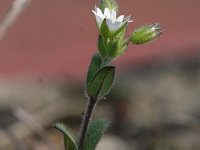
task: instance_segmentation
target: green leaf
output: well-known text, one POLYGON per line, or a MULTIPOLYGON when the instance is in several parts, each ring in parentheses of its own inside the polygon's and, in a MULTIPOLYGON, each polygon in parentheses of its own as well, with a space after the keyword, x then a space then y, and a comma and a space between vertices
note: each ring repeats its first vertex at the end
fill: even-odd
POLYGON ((91 123, 88 129, 87 135, 84 145, 84 149, 82 150, 95 150, 96 147, 103 135, 105 131, 109 124, 107 121, 95 121, 91 123))
POLYGON ((88 96, 92 97, 101 98, 108 94, 108 93, 110 90, 112 86, 115 74, 115 67, 113 66, 108 66, 104 67, 99 70, 98 71, 93 78, 90 83, 87 87, 87 92, 88 96))
POLYGON ((65 124, 59 123, 55 123, 53 126, 53 127, 62 133, 64 137, 64 142, 65 150, 77 150, 77 148, 75 142, 73 138, 69 132, 64 125, 65 124))
POLYGON ((99 54, 100 53, 95 53, 92 58, 89 68, 87 75, 87 80, 86 82, 87 88, 88 86, 95 75, 100 68, 102 62, 101 57, 99 54))
POLYGON ((99 35, 98 42, 98 48, 99 52, 104 59, 108 58, 109 56, 109 54, 107 48, 107 42, 103 40, 103 39, 101 35, 99 35))

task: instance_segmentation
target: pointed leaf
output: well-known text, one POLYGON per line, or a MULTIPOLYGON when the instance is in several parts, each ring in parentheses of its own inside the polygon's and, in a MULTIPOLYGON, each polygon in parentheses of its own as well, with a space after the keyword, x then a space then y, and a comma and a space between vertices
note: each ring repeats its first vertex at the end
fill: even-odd
POLYGON ((107 66, 105 67, 104 67, 99 70, 98 71, 93 78, 87 88, 87 92, 88 96, 93 97, 101 98, 108 94, 108 93, 110 90, 112 86, 115 74, 115 67, 113 66, 107 66))
POLYGON ((73 138, 69 132, 64 125, 65 124, 59 123, 55 123, 53 126, 53 127, 62 133, 64 137, 64 140, 65 150, 77 150, 77 148, 75 142, 73 138))
POLYGON ((95 121, 91 123, 88 130, 86 139, 84 145, 84 150, 95 150, 96 147, 103 135, 105 131, 109 124, 107 121, 95 121))

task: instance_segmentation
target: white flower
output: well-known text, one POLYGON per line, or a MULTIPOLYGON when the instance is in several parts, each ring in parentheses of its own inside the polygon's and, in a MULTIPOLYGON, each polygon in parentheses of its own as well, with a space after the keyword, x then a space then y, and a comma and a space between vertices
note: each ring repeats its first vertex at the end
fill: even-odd
POLYGON ((108 27, 111 32, 115 32, 116 31, 126 24, 127 23, 132 22, 134 21, 130 20, 130 16, 126 17, 123 15, 122 15, 117 18, 116 14, 116 10, 112 9, 111 11, 109 8, 105 8, 103 13, 100 8, 95 7, 95 12, 93 9, 92 11, 94 14, 95 15, 97 24, 99 29, 101 28, 102 23, 104 19, 106 19, 106 23, 108 27))

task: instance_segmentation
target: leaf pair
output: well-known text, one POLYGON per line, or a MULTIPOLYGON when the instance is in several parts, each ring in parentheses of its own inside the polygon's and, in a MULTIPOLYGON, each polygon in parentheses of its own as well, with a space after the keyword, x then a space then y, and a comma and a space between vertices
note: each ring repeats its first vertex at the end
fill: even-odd
MULTIPOLYGON (((88 129, 86 140, 85 139, 83 150, 95 150, 95 149, 101 138, 102 137, 105 130, 108 126, 108 122, 106 121, 95 121, 91 123, 88 129)), ((78 150, 77 146, 73 138, 66 127, 61 123, 57 123, 53 125, 53 127, 62 133, 64 137, 64 140, 65 150, 78 150)))
POLYGON ((98 99, 103 97, 107 95, 110 90, 112 86, 115 74, 115 67, 113 66, 106 66, 102 67, 103 62, 102 61, 101 56, 97 53, 96 55, 95 53, 90 64, 89 70, 87 76, 87 80, 86 87, 87 93, 89 97, 93 97, 98 99))

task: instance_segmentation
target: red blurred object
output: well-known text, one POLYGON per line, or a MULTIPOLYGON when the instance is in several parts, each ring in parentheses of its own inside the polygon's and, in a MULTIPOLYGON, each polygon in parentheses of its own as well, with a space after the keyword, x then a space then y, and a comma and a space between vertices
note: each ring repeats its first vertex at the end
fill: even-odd
MULTIPOLYGON (((0 76, 12 77, 24 75, 34 76, 44 78, 67 79, 84 79, 87 71, 87 67, 90 61, 90 58, 96 50, 97 36, 97 30, 94 17, 91 10, 93 9, 96 3, 91 1, 74 0, 33 0, 31 4, 10 29, 2 41, 0 41, 0 76)), ((131 15, 134 22, 130 24, 127 33, 132 31, 134 28, 147 23, 151 23, 160 22, 167 31, 157 40, 146 45, 138 46, 131 45, 128 49, 127 53, 117 61, 117 65, 126 67, 128 63, 133 67, 138 65, 152 63, 152 62, 166 58, 173 57, 177 59, 183 56, 191 56, 199 55, 200 49, 200 8, 200 1, 194 0, 181 0, 183 1, 176 0, 172 1, 158 0, 151 1, 147 0, 128 0, 124 1, 120 1, 120 13, 127 15, 131 15)), ((1 0, 0 5, 0 19, 5 13, 12 1, 5 0, 1 0)))

